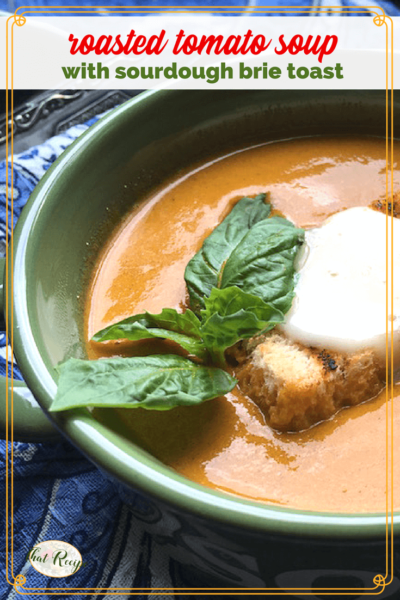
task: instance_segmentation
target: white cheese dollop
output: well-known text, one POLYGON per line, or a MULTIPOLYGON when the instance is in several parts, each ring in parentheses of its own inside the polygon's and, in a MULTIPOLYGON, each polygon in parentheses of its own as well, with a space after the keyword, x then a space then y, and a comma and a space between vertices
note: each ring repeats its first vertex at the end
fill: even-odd
POLYGON ((298 256, 298 279, 295 289, 295 299, 282 328, 288 337, 305 345, 319 347, 341 352, 354 352, 372 347, 384 365, 386 358, 386 329, 388 325, 390 347, 391 318, 393 317, 393 347, 395 368, 400 368, 400 219, 393 218, 393 263, 394 267, 393 286, 393 310, 391 306, 391 216, 388 220, 388 236, 389 244, 388 265, 389 305, 386 313, 386 215, 368 208, 350 208, 334 215, 317 228, 306 230, 305 242, 298 256))

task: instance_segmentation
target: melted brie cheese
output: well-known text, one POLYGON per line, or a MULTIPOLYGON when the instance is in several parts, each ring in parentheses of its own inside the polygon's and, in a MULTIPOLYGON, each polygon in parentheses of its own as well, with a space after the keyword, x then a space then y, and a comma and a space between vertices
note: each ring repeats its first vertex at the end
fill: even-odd
POLYGON ((353 352, 372 347, 384 365, 386 358, 386 332, 388 328, 390 350, 391 322, 393 317, 393 345, 395 368, 400 368, 400 219, 393 219, 393 271, 393 309, 391 305, 391 230, 392 218, 388 218, 388 234, 386 224, 386 215, 368 208, 351 208, 332 216, 320 227, 306 231, 305 243, 299 254, 298 279, 295 289, 295 300, 282 328, 288 337, 303 344, 343 352, 353 352), (388 277, 386 270, 386 239, 388 239, 388 277), (388 279, 388 311, 386 307, 386 283, 388 279))

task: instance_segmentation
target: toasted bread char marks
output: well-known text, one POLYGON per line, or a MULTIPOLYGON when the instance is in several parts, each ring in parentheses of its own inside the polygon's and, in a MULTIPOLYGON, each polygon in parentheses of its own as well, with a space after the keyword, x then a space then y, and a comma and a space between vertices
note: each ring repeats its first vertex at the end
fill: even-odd
POLYGON ((290 340, 280 333, 273 333, 264 337, 254 338, 235 351, 235 356, 239 363, 236 373, 242 391, 256 402, 265 415, 267 421, 273 428, 283 431, 300 431, 332 416, 342 407, 355 405, 374 397, 382 390, 385 373, 373 351, 369 349, 352 354, 344 354, 306 347, 290 340))
POLYGON ((400 218, 400 191, 398 191, 393 194, 392 201, 387 202, 386 198, 381 198, 372 203, 371 207, 374 209, 386 214, 387 211, 390 216, 393 212, 393 216, 396 218, 400 218))

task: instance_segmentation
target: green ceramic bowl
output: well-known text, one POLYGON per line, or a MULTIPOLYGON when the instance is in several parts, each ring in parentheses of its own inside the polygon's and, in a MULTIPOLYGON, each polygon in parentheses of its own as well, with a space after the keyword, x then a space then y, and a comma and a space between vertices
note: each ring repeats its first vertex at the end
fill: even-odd
MULTIPOLYGON (((385 136, 385 94, 380 92, 244 91, 166 91, 145 93, 112 111, 77 140, 55 163, 33 193, 16 226, 14 237, 14 350, 24 378, 45 413, 56 391, 55 365, 68 356, 84 357, 82 302, 91 267, 108 235, 141 196, 179 169, 208 156, 250 143, 316 134, 363 133, 385 136)), ((204 572, 210 581, 236 586, 309 587, 318 579, 318 587, 343 587, 344 576, 349 587, 374 587, 373 576, 386 570, 385 535, 385 514, 327 514, 272 507, 208 489, 182 477, 119 434, 111 424, 100 423, 86 410, 50 415, 54 426, 104 472, 116 481, 124 498, 138 518, 146 522, 150 531, 162 537, 174 556, 198 572, 204 572)), ((15 389, 14 437, 36 440, 58 436, 42 411, 28 403, 25 388, 15 389)), ((400 515, 395 515, 394 528, 399 531, 400 515)))

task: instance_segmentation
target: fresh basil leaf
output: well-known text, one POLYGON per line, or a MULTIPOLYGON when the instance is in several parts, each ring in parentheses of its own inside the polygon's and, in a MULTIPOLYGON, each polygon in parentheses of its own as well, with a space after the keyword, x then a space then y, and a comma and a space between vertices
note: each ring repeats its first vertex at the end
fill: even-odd
POLYGON ((210 297, 205 299, 205 309, 201 312, 203 320, 201 330, 204 341, 213 359, 219 364, 224 364, 224 351, 239 341, 270 330, 278 324, 284 322, 284 316, 282 312, 254 295, 248 294, 235 286, 223 289, 214 288, 211 292, 210 297))
POLYGON ((248 293, 255 295, 285 313, 289 310, 294 296, 295 274, 294 263, 297 252, 304 238, 304 230, 297 228, 287 220, 279 217, 272 217, 254 225, 233 251, 224 266, 219 287, 224 288, 236 286, 248 293))
POLYGON ((222 267, 238 244, 253 226, 257 223, 268 218, 271 210, 270 204, 266 202, 266 194, 261 194, 253 198, 244 197, 235 205, 225 219, 213 231, 205 240, 200 250, 189 262, 185 271, 185 279, 189 293, 191 307, 197 314, 204 306, 204 298, 209 296, 213 287, 219 287, 219 280, 222 267))
POLYGON ((95 334, 92 339, 97 342, 103 342, 108 340, 123 339, 134 341, 155 338, 160 338, 172 340, 181 346, 189 353, 198 357, 203 360, 207 357, 207 352, 202 340, 200 332, 200 321, 192 311, 188 310, 184 313, 179 313, 174 309, 163 309, 160 314, 152 314, 148 312, 127 318, 103 329, 95 334))
POLYGON ((134 408, 140 407, 152 410, 169 410, 180 405, 194 405, 226 394, 237 384, 236 379, 221 369, 198 365, 186 358, 174 355, 156 355, 144 357, 114 358, 91 361, 72 358, 57 367, 59 374, 58 390, 50 409, 51 413, 86 406, 134 408))

